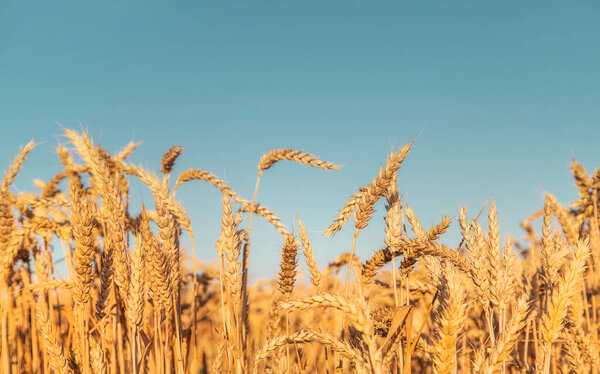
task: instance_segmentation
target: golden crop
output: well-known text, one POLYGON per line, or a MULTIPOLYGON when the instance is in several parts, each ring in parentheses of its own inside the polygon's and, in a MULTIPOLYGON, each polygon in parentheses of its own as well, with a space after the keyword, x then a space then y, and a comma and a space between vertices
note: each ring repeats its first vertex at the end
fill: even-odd
POLYGON ((317 266, 307 229, 298 218, 298 233, 288 230, 274 212, 255 201, 260 179, 273 164, 285 160, 331 171, 340 167, 293 149, 271 150, 260 159, 254 196, 247 201, 211 172, 199 169, 183 170, 172 184, 171 172, 182 147, 174 147, 161 158, 161 177, 126 161, 138 144, 132 143, 113 156, 94 143, 86 133, 64 129, 71 147, 57 146, 64 170, 40 186, 40 194, 12 192, 11 186, 34 144, 30 143, 21 149, 3 178, 0 190, 0 336, 0 368, 2 373, 248 373, 252 372, 295 373, 586 373, 599 371, 598 322, 600 279, 600 232, 598 220, 599 169, 591 176, 573 160, 572 169, 580 197, 566 209, 547 193, 542 209, 522 223, 528 237, 516 246, 512 238, 502 243, 495 203, 470 218, 464 208, 457 214, 462 236, 459 248, 453 249, 439 243, 452 221, 445 215, 437 226, 423 227, 413 209, 399 198, 397 172, 414 144, 392 151, 385 164, 368 185, 353 192, 324 234, 330 237, 350 221, 354 223, 352 249, 326 266, 317 266), (187 261, 180 245, 180 235, 189 235, 193 245, 192 223, 174 193, 181 184, 195 179, 210 183, 222 193, 221 232, 215 245, 217 264, 214 268, 187 261), (281 261, 278 279, 248 285, 248 259, 252 254, 252 220, 265 219, 281 233, 281 261), (384 247, 363 262, 355 255, 356 239, 374 215, 374 204, 382 198, 386 201, 384 247), (153 194, 154 204, 136 215, 129 211, 129 183, 133 178, 142 181, 153 194), (311 283, 304 286, 296 282, 299 258, 307 263, 311 283), (68 274, 64 279, 56 273, 53 248, 63 253, 68 274))

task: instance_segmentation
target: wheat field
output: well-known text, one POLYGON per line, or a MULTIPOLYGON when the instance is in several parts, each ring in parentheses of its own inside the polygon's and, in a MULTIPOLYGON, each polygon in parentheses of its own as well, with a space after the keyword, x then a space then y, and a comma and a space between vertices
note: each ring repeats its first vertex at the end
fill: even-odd
POLYGON ((521 223, 526 233, 525 240, 502 239, 494 201, 471 213, 462 207, 454 220, 445 216, 433 227, 422 227, 417 213, 400 197, 398 173, 414 143, 392 150, 370 183, 356 191, 348 190, 349 198, 339 212, 331 212, 332 224, 321 232, 328 237, 341 230, 353 231, 352 247, 329 264, 317 264, 309 235, 300 217, 286 226, 273 211, 255 201, 262 176, 280 160, 332 171, 340 166, 291 148, 269 151, 259 161, 254 196, 243 198, 215 174, 197 168, 170 175, 182 148, 175 145, 160 159, 160 176, 126 160, 138 145, 131 142, 115 155, 107 152, 83 131, 64 130, 65 144, 58 144, 57 152, 64 169, 47 182, 36 181, 39 193, 14 192, 13 183, 34 147, 33 141, 20 149, 3 178, 0 189, 1 373, 378 373, 597 373, 600 367, 598 340, 600 299, 600 233, 598 219, 598 192, 600 188, 600 169, 591 175, 574 160, 571 166, 579 196, 567 208, 547 193, 538 210, 521 223), (184 183, 196 180, 214 185, 222 194, 221 232, 214 248, 215 266, 198 263, 180 244, 180 237, 186 234, 194 245, 191 221, 175 192, 184 183), (248 273, 253 220, 267 220, 281 235, 280 270, 276 279, 249 284, 248 273), (384 247, 362 260, 355 254, 358 236, 375 216, 385 219, 384 247), (131 212, 128 204, 139 197, 129 193, 129 184, 134 178, 144 183, 154 198, 139 211, 131 212), (459 248, 450 248, 440 242, 451 224, 460 226, 459 248), (297 282, 300 261, 306 263, 308 283, 297 282), (383 198, 386 211, 375 212, 374 203, 383 198), (66 270, 59 276, 57 259, 63 257, 66 270))

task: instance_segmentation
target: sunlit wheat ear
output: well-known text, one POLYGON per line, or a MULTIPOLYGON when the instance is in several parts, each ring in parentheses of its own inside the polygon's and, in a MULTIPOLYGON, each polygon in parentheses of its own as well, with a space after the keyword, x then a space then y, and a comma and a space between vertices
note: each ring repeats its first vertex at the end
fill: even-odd
POLYGON ((12 207, 8 199, 7 191, 0 190, 0 245, 2 248, 2 256, 0 259, 0 285, 8 286, 9 285, 12 272, 14 259, 18 252, 18 247, 15 242, 14 238, 15 238, 14 234, 17 228, 15 224, 15 218, 12 209, 12 207))
POLYGON ((384 230, 385 234, 384 242, 389 249, 393 252, 396 252, 400 250, 399 246, 399 242, 402 238, 404 234, 402 230, 402 204, 396 187, 397 181, 397 173, 393 179, 385 195, 387 204, 386 207, 386 217, 384 218, 386 225, 384 230))
POLYGON ((174 166, 176 160, 180 154, 184 149, 180 146, 173 146, 162 156, 161 161, 161 173, 165 175, 171 173, 174 166))
POLYGON ((240 296, 241 288, 241 276, 240 253, 242 241, 240 239, 238 229, 241 219, 238 215, 233 215, 231 203, 228 198, 224 196, 222 200, 223 212, 221 226, 221 233, 217 242, 217 251, 225 256, 225 276, 227 280, 232 297, 236 299, 240 296))
POLYGON ((440 292, 438 305, 433 318, 435 327, 434 340, 432 345, 434 372, 439 373, 452 373, 457 371, 457 350, 458 338, 462 331, 467 315, 466 291, 462 276, 454 266, 446 262, 440 266, 437 259, 431 261, 430 265, 434 280, 440 292))
POLYGON ((544 289, 541 290, 547 297, 551 290, 555 288, 559 281, 559 271, 565 261, 567 250, 567 246, 557 246, 554 237, 556 234, 552 235, 552 217, 553 207, 549 195, 546 195, 544 204, 542 234, 540 250, 540 264, 538 269, 541 285, 544 289))
POLYGON ((405 214, 413 232, 417 238, 421 239, 425 239, 426 237, 425 231, 421 224, 419 220, 416 216, 411 206, 407 203, 406 205, 405 203, 405 214))
POLYGON ((367 186, 362 194, 357 206, 355 213, 355 225, 357 229, 362 229, 366 227, 374 211, 373 206, 376 201, 383 195, 395 179, 395 176, 401 164, 409 153, 413 143, 409 143, 401 148, 399 151, 392 151, 388 158, 384 167, 380 169, 377 177, 373 178, 372 182, 367 186))
POLYGON ((577 240, 578 236, 576 227, 572 217, 569 215, 568 210, 561 205, 556 201, 555 197, 550 194, 546 194, 548 200, 552 206, 553 211, 563 230, 564 235, 567 240, 568 244, 574 246, 577 244, 577 240))
POLYGON ((175 192, 183 183, 194 180, 201 180, 213 185, 221 191, 226 196, 241 206, 239 211, 250 212, 260 215, 277 229, 282 236, 285 236, 288 232, 278 216, 266 207, 258 204, 254 204, 242 198, 229 186, 215 175, 207 171, 200 169, 189 169, 180 173, 175 185, 175 192))
POLYGON ((394 255, 388 248, 385 248, 375 252, 367 261, 363 266, 362 277, 362 282, 365 284, 369 284, 375 276, 378 271, 385 265, 391 261, 394 255))
POLYGON ((149 271, 151 281, 150 286, 155 309, 159 310, 161 309, 165 310, 169 308, 172 292, 170 270, 171 270, 167 256, 161 248, 156 238, 150 229, 149 224, 149 212, 142 209, 142 221, 140 226, 144 250, 147 253, 150 270, 149 271))
POLYGON ((137 176, 140 180, 146 184, 153 194, 155 199, 165 206, 169 213, 173 215, 184 230, 187 232, 191 239, 193 245, 194 238, 191 225, 191 222, 185 210, 169 191, 167 186, 162 183, 158 177, 146 170, 140 166, 136 166, 132 164, 128 164, 125 170, 127 173, 137 176))
POLYGON ((46 313, 38 306, 36 306, 36 317, 38 322, 44 345, 50 359, 50 365, 56 373, 64 374, 68 373, 68 365, 62 348, 57 341, 54 329, 46 313))
POLYGON ((131 141, 122 149, 116 154, 114 155, 114 159, 121 162, 128 158, 137 148, 141 143, 131 141))
POLYGON ((348 359, 357 366, 359 373, 366 372, 366 364, 367 365, 360 352, 349 344, 324 332, 314 331, 299 331, 287 336, 280 336, 272 338, 255 353, 254 361, 253 373, 258 373, 258 366, 262 360, 268 358, 270 353, 282 348, 291 343, 306 343, 315 342, 320 343, 336 352, 340 355, 348 359))
POLYGON ((304 249, 303 253, 306 259, 306 262, 309 268, 311 275, 311 281, 315 287, 319 287, 321 275, 318 269, 312 248, 309 238, 304 225, 298 216, 299 235, 302 245, 304 249))
POLYGON ((144 251, 141 234, 138 234, 136 240, 136 245, 131 257, 131 274, 130 285, 128 291, 128 298, 126 304, 127 308, 126 313, 128 324, 131 329, 139 329, 142 325, 142 320, 146 298, 146 286, 144 276, 145 276, 144 272, 147 271, 146 265, 146 254, 144 251))
POLYGON ((296 273, 298 244, 293 233, 286 235, 282 251, 282 255, 280 263, 281 271, 279 272, 278 287, 281 293, 285 295, 291 294, 294 287, 296 273))
POLYGON ((95 341, 91 340, 90 343, 91 351, 90 349, 91 364, 92 370, 94 374, 107 374, 108 370, 103 349, 101 345, 97 344, 95 341))
POLYGON ((576 185, 579 190, 581 198, 584 198, 588 196, 591 188, 593 188, 593 180, 585 169, 583 165, 579 164, 575 159, 573 159, 570 166, 573 176, 576 182, 576 185))
POLYGON ((224 195, 231 197, 231 199, 239 203, 240 203, 244 200, 232 190, 231 187, 226 184, 226 182, 220 179, 215 175, 207 171, 200 169, 189 169, 184 171, 179 174, 175 185, 174 190, 177 190, 180 185, 186 182, 196 180, 201 180, 211 184, 218 188, 224 195))
POLYGON ((171 284, 171 289, 175 292, 179 292, 181 278, 180 265, 181 257, 179 245, 179 227, 175 218, 162 202, 161 200, 156 200, 157 216, 156 223, 158 227, 158 242, 162 251, 165 255, 168 262, 169 270, 169 280, 171 284))
POLYGON ((572 258, 567 268, 549 302, 548 307, 548 311, 542 317, 541 323, 542 349, 544 357, 543 365, 543 369, 546 373, 550 365, 551 351, 552 344, 558 339, 561 329, 563 328, 568 309, 573 302, 573 298, 581 291, 578 285, 580 285, 587 261, 590 255, 588 242, 578 241, 572 258))
POLYGON ((5 174, 2 181, 2 189, 5 190, 11 186, 15 179, 18 173, 22 168, 25 161, 30 151, 35 147, 35 142, 31 141, 25 145, 25 147, 19 149, 19 150, 8 170, 5 174))
POLYGON ((339 211, 339 213, 332 223, 324 232, 325 236, 330 236, 334 234, 339 231, 352 215, 359 203, 363 192, 359 192, 351 195, 351 199, 347 201, 344 205, 339 211))
POLYGON ((320 160, 319 160, 317 156, 289 148, 287 149, 279 149, 273 150, 262 156, 258 165, 259 175, 279 161, 286 160, 292 161, 306 165, 327 170, 340 169, 339 165, 320 160))
POLYGON ((101 257, 100 286, 100 290, 98 294, 95 306, 96 312, 96 317, 99 319, 103 319, 107 315, 111 297, 111 291, 113 287, 113 279, 114 275, 113 268, 113 257, 111 251, 104 250, 101 257))
POLYGON ((373 330, 372 322, 365 312, 358 303, 352 302, 343 297, 337 295, 324 293, 319 294, 298 300, 290 301, 283 301, 278 304, 278 309, 281 310, 291 312, 298 310, 305 310, 319 308, 332 308, 344 312, 345 317, 351 322, 358 331, 367 335, 371 335, 373 330))
POLYGON ((93 265, 95 254, 95 239, 93 236, 93 225, 95 210, 95 205, 84 194, 79 178, 73 176, 71 179, 70 197, 71 195, 71 224, 73 232, 75 247, 73 254, 73 260, 75 268, 75 302, 81 305, 85 305, 91 297, 91 290, 93 283, 93 265))

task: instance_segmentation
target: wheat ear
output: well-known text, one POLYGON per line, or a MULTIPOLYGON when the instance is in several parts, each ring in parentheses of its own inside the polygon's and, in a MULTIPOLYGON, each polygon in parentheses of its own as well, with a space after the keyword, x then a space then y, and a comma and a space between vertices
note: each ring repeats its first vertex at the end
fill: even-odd
POLYGON ((264 171, 268 169, 277 162, 283 160, 287 160, 326 170, 331 170, 340 169, 339 165, 320 160, 314 155, 289 148, 285 149, 275 149, 262 156, 258 165, 259 175, 262 175, 264 171))

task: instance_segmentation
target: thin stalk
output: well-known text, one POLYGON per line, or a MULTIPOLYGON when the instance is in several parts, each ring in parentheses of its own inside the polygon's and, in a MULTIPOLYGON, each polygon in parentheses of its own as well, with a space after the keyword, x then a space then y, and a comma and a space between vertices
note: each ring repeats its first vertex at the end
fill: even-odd
POLYGON ((352 247, 349 261, 348 266, 346 279, 345 290, 345 297, 348 297, 349 283, 350 279, 350 275, 352 268, 353 260, 356 244, 357 237, 359 233, 359 229, 355 228, 352 241, 352 247))
POLYGON ((184 374, 184 364, 182 352, 181 341, 181 322, 180 299, 180 295, 179 290, 176 290, 176 295, 173 295, 173 305, 175 312, 175 331, 176 335, 175 338, 176 360, 176 369, 178 374, 184 374))
POLYGON ((393 287, 395 306, 398 307, 399 305, 399 301, 397 287, 396 271, 395 262, 395 256, 392 256, 391 263, 392 269, 393 287))
POLYGON ((7 308, 8 304, 5 299, 8 299, 8 294, 5 292, 3 292, 4 305, 2 308, 2 323, 1 327, 2 341, 2 362, 3 372, 9 374, 11 373, 11 369, 9 356, 8 333, 8 313, 7 308))
MULTIPOLYGON (((248 260, 250 245, 250 241, 252 225, 253 213, 251 208, 249 217, 246 242, 243 248, 242 265, 242 284, 241 288, 242 298, 242 303, 241 330, 243 354, 245 360, 247 341, 247 334, 248 334, 246 321, 248 317, 248 291, 247 287, 248 277, 248 260)), ((256 181, 251 206, 254 207, 259 186, 261 173, 259 171, 256 181)))
POLYGON ((172 371, 172 354, 171 350, 169 346, 170 340, 170 334, 171 328, 170 319, 171 321, 170 313, 166 313, 165 320, 165 328, 164 351, 166 360, 165 361, 166 367, 165 372, 167 373, 171 373, 172 371))
MULTIPOLYGON (((119 317, 119 308, 116 304, 115 320, 117 325, 117 339, 118 349, 117 351, 119 363, 119 370, 120 374, 124 374, 126 373, 124 349, 123 338, 124 333, 123 332, 123 327, 119 317)), ((114 288, 116 289, 116 285, 114 288)))
POLYGON ((162 344, 160 324, 160 310, 154 309, 154 340, 155 362, 157 371, 160 372, 164 369, 161 357, 163 357, 161 352, 162 344))
POLYGON ((137 327, 132 327, 130 332, 132 337, 131 342, 131 352, 132 364, 133 374, 138 374, 138 369, 137 348, 137 327))

